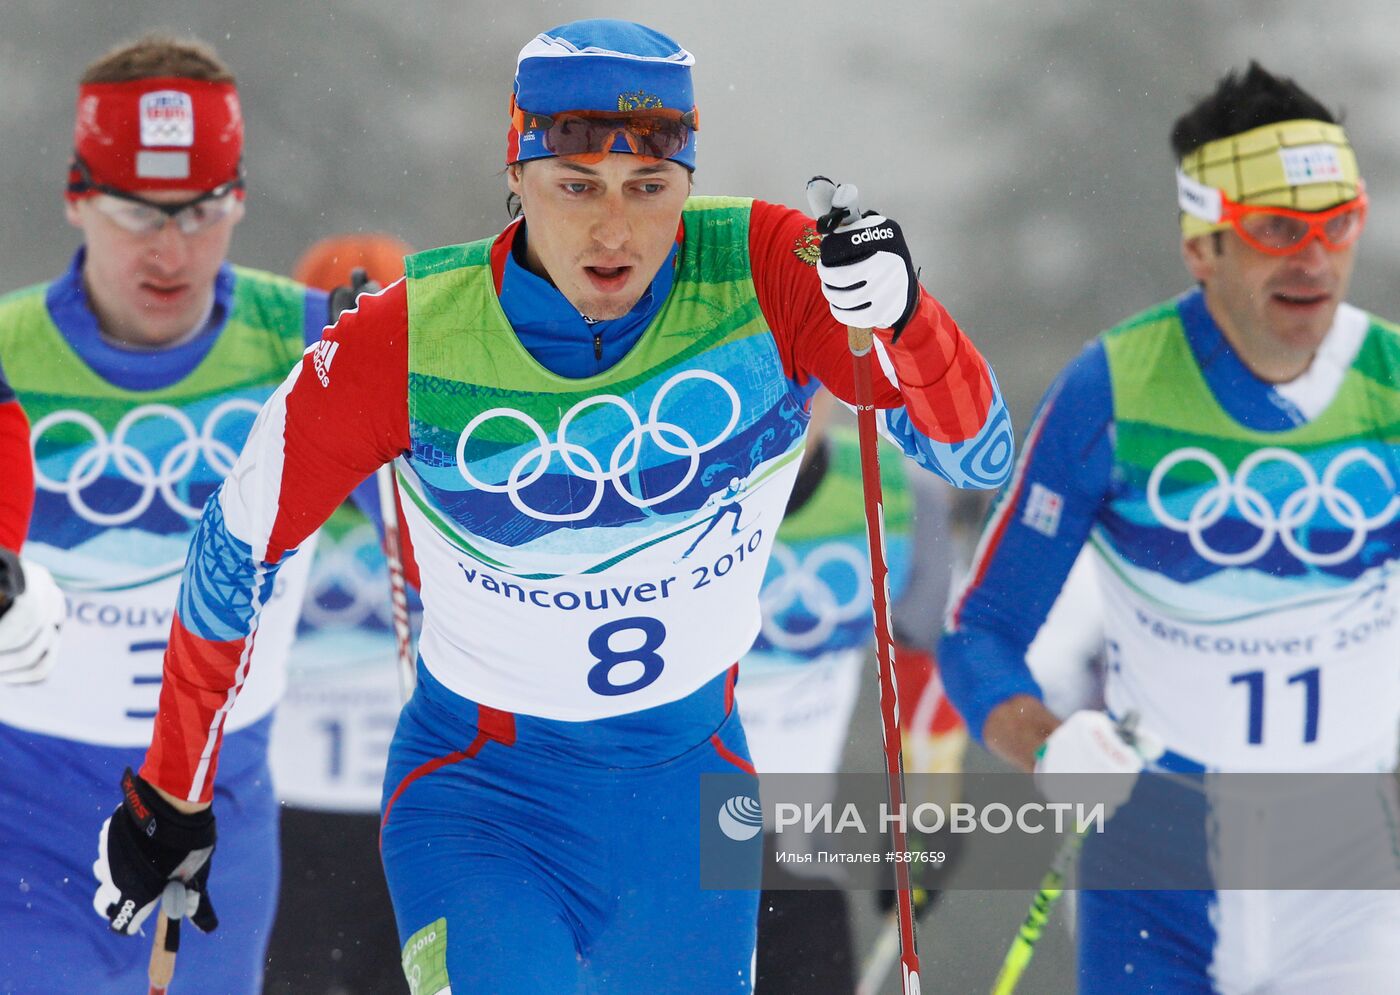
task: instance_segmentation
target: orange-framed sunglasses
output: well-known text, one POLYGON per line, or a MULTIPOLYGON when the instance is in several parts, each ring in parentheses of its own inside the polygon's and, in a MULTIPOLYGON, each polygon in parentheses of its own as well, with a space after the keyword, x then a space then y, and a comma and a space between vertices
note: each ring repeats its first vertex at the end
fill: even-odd
POLYGON ((548 115, 527 111, 512 105, 512 124, 518 133, 542 129, 544 146, 552 154, 571 158, 585 164, 600 163, 612 150, 617 136, 621 135, 633 153, 649 162, 667 159, 679 153, 687 144, 693 131, 698 130, 698 111, 694 108, 685 112, 675 109, 659 108, 630 111, 569 111, 548 115))
POLYGON ((1220 221, 1229 224, 1248 245, 1266 254, 1284 256, 1298 253, 1316 238, 1330 251, 1339 251, 1354 243, 1363 231, 1369 202, 1363 181, 1358 181, 1358 192, 1355 198, 1324 211, 1310 212, 1270 206, 1237 204, 1221 193, 1220 221))

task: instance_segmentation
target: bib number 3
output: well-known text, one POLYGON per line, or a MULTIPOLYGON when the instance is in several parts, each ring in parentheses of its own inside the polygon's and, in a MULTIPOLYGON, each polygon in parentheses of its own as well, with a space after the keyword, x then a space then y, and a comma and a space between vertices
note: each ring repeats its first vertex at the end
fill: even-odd
POLYGON ((615 696, 631 693, 643 689, 656 681, 664 669, 665 661, 657 652, 666 637, 666 628, 660 620, 649 617, 629 617, 613 621, 597 627, 588 638, 588 648, 597 662, 589 669, 587 681, 589 688, 598 695, 615 696))

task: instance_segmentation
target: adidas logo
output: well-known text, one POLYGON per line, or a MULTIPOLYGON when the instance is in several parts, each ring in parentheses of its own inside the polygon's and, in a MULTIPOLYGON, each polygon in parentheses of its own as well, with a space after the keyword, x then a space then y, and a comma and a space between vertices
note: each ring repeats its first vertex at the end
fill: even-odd
POLYGON ((312 347, 313 368, 322 387, 329 387, 329 374, 334 356, 339 347, 340 342, 323 341, 312 347))
POLYGON ((128 898, 123 904, 116 918, 112 919, 112 929, 119 931, 123 930, 130 921, 136 909, 134 901, 128 898))
POLYGON ((853 245, 880 240, 886 240, 894 237, 893 229, 886 227, 882 228, 877 227, 865 229, 854 234, 851 240, 853 245))

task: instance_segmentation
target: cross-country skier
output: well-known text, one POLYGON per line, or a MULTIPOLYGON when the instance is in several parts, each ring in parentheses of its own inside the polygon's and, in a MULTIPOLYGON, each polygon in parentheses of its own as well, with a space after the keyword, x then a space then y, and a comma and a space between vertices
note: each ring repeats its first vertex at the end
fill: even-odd
MULTIPOLYGON (((1167 751, 1155 765, 1170 772, 1384 772, 1396 764, 1400 690, 1394 639, 1400 558, 1400 449, 1400 329, 1344 302, 1368 207, 1349 138, 1328 110, 1300 87, 1255 65, 1229 75, 1173 125, 1183 258, 1198 286, 1125 322, 1091 342, 1048 392, 979 548, 966 590, 952 611, 940 654, 947 689, 977 736, 1016 767, 1041 773, 1118 772, 1130 783, 1144 761, 1117 733, 1113 720, 1132 714, 1167 751), (1106 632, 1106 712, 1080 710, 1061 722, 1042 703, 1023 656, 1086 539, 1096 553, 1106 632)), ((1400 918, 1400 891, 1086 891, 1079 896, 1080 992, 1367 993, 1395 990, 1394 933, 1400 918)), ((1380 792, 1371 816, 1349 823, 1319 847, 1395 849, 1394 792, 1380 792)), ((1276 826, 1262 822, 1252 830, 1254 853, 1267 853, 1276 826)))
POLYGON ((425 604, 416 693, 402 714, 391 750, 383 807, 382 850, 408 976, 418 991, 742 991, 750 988, 757 892, 699 888, 699 775, 752 768, 733 702, 734 667, 759 630, 758 589, 800 458, 809 399, 820 383, 853 400, 846 322, 878 329, 880 421, 913 460, 963 486, 995 486, 1009 470, 1009 422, 987 365, 944 309, 920 287, 899 226, 873 214, 819 241, 808 217, 769 203, 690 195, 698 124, 689 53, 658 32, 629 22, 590 19, 546 31, 521 50, 511 102, 507 177, 524 215, 495 238, 410 256, 406 278, 349 310, 272 397, 230 479, 206 507, 174 623, 155 738, 129 800, 113 814, 101 870, 120 884, 110 917, 153 904, 167 875, 186 873, 208 855, 223 717, 249 674, 247 650, 261 639, 259 615, 289 554, 380 464, 395 461, 425 604), (739 534, 719 527, 681 563, 683 552, 715 515, 707 502, 738 478, 739 534), (181 833, 152 839, 135 828, 143 813, 181 833))
MULTIPOLYGON (((84 240, 67 271, 52 282, 13 293, 0 301, 0 360, 30 420, 38 490, 24 555, 52 571, 68 600, 68 615, 52 671, 43 682, 0 690, 0 914, 8 934, 0 950, 0 991, 144 991, 148 951, 115 935, 92 912, 93 844, 125 768, 140 768, 161 694, 161 667, 188 547, 206 500, 231 469, 258 411, 324 324, 327 300, 283 278, 231 266, 225 261, 231 235, 243 212, 243 123, 234 78, 212 49, 197 41, 149 35, 105 54, 85 69, 78 92, 74 152, 67 178, 67 215, 84 240)), ((184 991, 256 993, 275 905, 278 876, 277 811, 266 763, 268 731, 301 601, 307 563, 294 561, 282 572, 260 624, 252 676, 223 727, 224 768, 219 790, 224 833, 214 883, 224 927, 214 937, 188 936, 181 954, 182 969, 201 978, 184 991)), ((98 895, 98 909, 129 933, 141 919, 107 882, 98 895)), ((188 819, 143 838, 158 846, 173 833, 188 844, 212 843, 212 832, 188 819)), ((213 927, 214 908, 205 900, 194 915, 197 926, 213 927)), ((176 683, 206 684, 208 678, 186 670, 167 674, 176 683)), ((142 832, 133 822, 116 822, 111 833, 142 832)), ((132 805, 148 789, 131 780, 132 805)))

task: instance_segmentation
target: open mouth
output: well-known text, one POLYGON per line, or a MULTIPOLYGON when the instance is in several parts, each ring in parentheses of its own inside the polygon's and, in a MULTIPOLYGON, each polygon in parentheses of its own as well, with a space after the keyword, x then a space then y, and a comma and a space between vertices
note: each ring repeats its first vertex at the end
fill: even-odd
POLYGON ((1330 300, 1330 294, 1319 292, 1277 292, 1272 295, 1273 299, 1286 307, 1300 309, 1313 308, 1324 304, 1330 300))
POLYGON ((625 286, 632 271, 632 266, 586 266, 584 269, 590 280, 596 288, 605 292, 618 290, 625 286))

